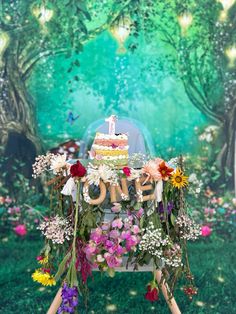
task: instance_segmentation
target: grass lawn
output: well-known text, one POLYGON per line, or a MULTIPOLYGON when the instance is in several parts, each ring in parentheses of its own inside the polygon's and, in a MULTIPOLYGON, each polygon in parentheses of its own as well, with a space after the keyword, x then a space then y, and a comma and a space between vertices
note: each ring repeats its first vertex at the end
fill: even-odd
MULTIPOLYGON (((221 240, 214 241, 210 239, 194 243, 189 246, 190 258, 193 273, 196 279, 196 284, 199 288, 199 292, 192 302, 187 299, 181 290, 179 285, 176 290, 175 297, 183 314, 197 313, 218 314, 216 313, 229 314, 236 313, 235 306, 236 295, 235 280, 235 261, 234 254, 236 247, 234 243, 221 240)), ((31 280, 31 273, 37 266, 34 257, 38 254, 42 244, 40 240, 32 238, 21 239, 12 236, 3 238, 0 249, 0 313, 11 314, 27 314, 46 313, 58 287, 49 288, 45 288, 36 283, 31 280)), ((145 300, 143 296, 145 292, 145 286, 151 278, 151 273, 117 273, 114 278, 109 278, 99 273, 95 273, 94 278, 89 280, 90 294, 89 309, 85 310, 82 303, 80 307, 79 313, 101 314, 106 313, 133 314, 152 313, 156 313, 160 314, 169 313, 167 306, 162 296, 158 302, 152 304, 145 300)))

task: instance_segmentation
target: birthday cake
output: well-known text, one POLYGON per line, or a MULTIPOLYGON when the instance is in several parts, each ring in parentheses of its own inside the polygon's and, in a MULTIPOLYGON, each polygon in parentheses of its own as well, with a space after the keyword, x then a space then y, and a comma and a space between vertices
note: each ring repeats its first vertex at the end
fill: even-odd
POLYGON ((97 132, 91 149, 90 156, 92 157, 94 164, 98 165, 103 164, 107 164, 112 166, 119 167, 126 166, 128 163, 128 135, 124 133, 115 134, 115 119, 113 115, 105 121, 109 122, 109 134, 97 132))

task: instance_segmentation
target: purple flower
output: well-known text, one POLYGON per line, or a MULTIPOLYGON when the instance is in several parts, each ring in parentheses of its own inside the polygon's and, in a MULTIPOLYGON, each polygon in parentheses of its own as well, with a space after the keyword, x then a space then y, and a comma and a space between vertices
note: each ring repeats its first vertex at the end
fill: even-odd
POLYGON ((70 287, 65 283, 63 286, 61 295, 62 297, 62 303, 58 310, 58 314, 65 313, 74 313, 75 308, 78 304, 78 292, 77 287, 70 287))
POLYGON ((157 210, 160 215, 161 220, 165 219, 164 218, 164 213, 167 213, 167 215, 170 215, 174 207, 174 206, 173 202, 170 202, 168 203, 166 208, 164 210, 164 207, 163 202, 160 202, 157 208, 157 210))

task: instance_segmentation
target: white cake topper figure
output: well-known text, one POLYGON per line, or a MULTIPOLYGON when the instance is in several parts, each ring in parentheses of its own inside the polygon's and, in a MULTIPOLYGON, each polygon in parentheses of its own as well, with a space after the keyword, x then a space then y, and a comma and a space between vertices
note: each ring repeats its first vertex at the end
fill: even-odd
POLYGON ((105 121, 109 123, 109 135, 115 135, 115 123, 117 120, 117 116, 115 115, 111 115, 110 117, 105 119, 105 121))

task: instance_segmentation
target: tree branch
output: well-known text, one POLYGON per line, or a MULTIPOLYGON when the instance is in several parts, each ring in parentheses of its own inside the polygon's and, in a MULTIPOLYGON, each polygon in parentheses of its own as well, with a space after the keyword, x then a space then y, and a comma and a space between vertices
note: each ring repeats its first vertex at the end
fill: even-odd
MULTIPOLYGON (((59 48, 52 48, 52 50, 49 49, 45 51, 46 50, 39 51, 34 58, 26 57, 25 61, 22 61, 22 76, 24 80, 28 79, 35 65, 41 58, 50 56, 51 55, 56 55, 65 53, 69 52, 74 48, 57 47, 59 48)), ((128 0, 122 7, 118 12, 111 12, 107 19, 105 23, 104 23, 100 26, 88 32, 88 34, 83 35, 80 40, 80 43, 84 45, 86 42, 94 38, 99 34, 106 30, 123 12, 132 1, 133 0, 128 0)))

